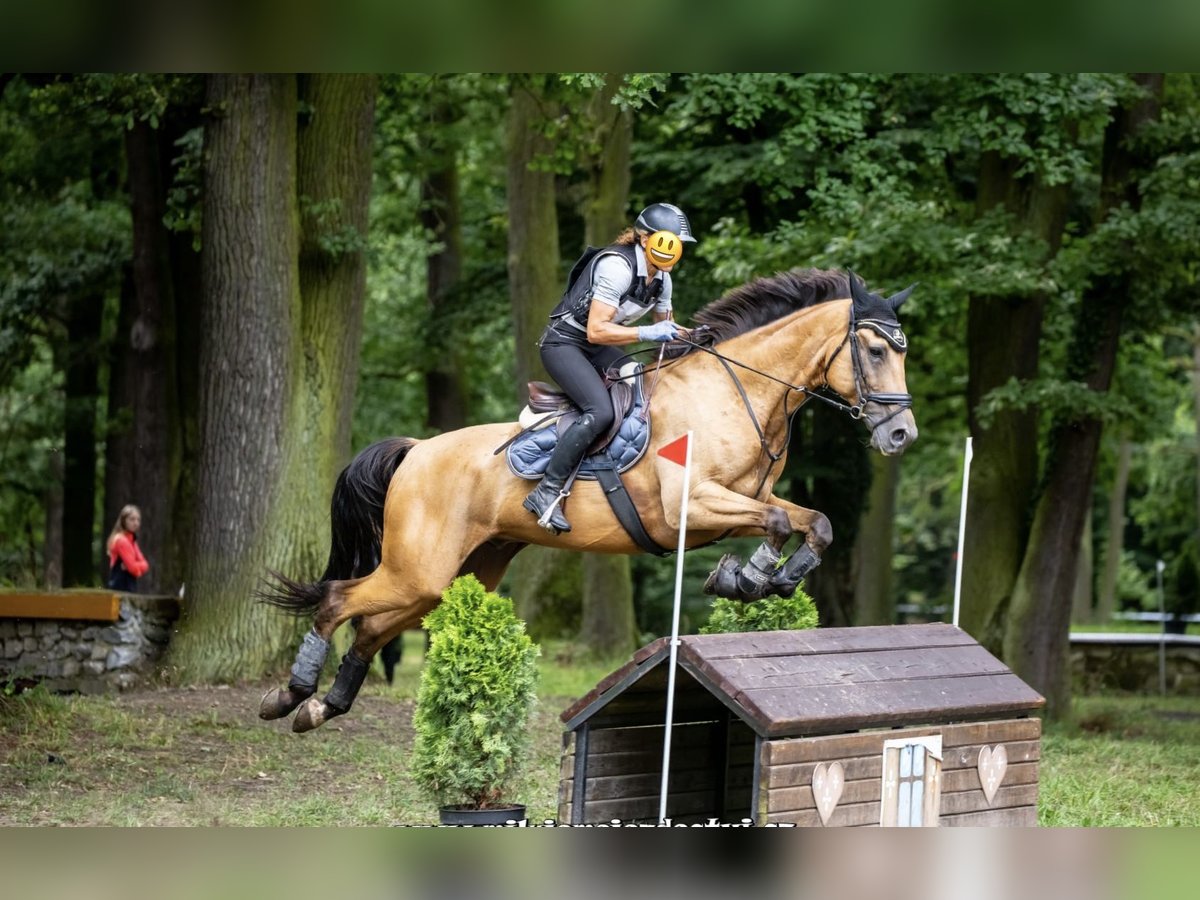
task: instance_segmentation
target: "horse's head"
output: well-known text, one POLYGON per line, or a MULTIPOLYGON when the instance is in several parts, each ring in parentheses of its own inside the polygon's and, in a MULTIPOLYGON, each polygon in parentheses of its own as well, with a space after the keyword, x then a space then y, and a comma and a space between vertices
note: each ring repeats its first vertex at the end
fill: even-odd
POLYGON ((912 291, 912 286, 888 298, 869 292, 853 273, 848 273, 851 290, 851 308, 848 334, 833 356, 827 371, 827 381, 832 388, 850 401, 871 430, 871 445, 885 455, 899 455, 916 439, 918 432, 911 409, 912 399, 907 391, 904 366, 907 342, 896 312, 912 291))

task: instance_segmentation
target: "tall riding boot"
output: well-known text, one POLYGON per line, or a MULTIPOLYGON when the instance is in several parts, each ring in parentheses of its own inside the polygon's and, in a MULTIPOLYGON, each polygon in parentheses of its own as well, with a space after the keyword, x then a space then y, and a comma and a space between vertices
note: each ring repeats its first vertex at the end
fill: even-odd
POLYGON ((585 414, 569 427, 559 438, 540 483, 524 500, 523 506, 537 517, 540 525, 554 534, 570 532, 571 528, 561 511, 561 504, 570 491, 564 490, 567 481, 575 471, 587 449, 594 439, 593 429, 594 417, 585 414))

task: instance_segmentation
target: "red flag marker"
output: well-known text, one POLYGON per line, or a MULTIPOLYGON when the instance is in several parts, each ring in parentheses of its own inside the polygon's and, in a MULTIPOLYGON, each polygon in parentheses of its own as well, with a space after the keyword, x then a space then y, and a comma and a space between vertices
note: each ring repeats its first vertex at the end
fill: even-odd
POLYGON ((657 451, 658 455, 681 466, 685 466, 686 462, 689 438, 690 432, 664 446, 657 451))

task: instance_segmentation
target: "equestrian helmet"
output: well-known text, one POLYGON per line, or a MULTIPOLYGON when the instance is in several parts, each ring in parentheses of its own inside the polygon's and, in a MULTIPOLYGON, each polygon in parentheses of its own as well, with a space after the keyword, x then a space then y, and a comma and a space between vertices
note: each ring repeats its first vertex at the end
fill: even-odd
POLYGON ((667 231, 679 236, 683 242, 695 242, 687 217, 679 207, 668 203, 654 203, 642 210, 634 224, 637 228, 649 233, 667 231))

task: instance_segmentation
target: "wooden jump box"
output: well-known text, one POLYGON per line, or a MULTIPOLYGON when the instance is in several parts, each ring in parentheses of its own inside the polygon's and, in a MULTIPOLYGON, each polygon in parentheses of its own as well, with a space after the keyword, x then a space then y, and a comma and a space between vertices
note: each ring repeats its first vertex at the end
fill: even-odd
MULTIPOLYGON (((813 825, 1036 825, 1041 726, 1035 714, 1045 700, 962 630, 943 623, 681 637, 678 649, 667 815, 674 823, 704 822, 813 825)), ((652 642, 562 714, 565 727, 559 799, 559 821, 571 823, 654 822, 658 819, 670 639, 652 642)))

